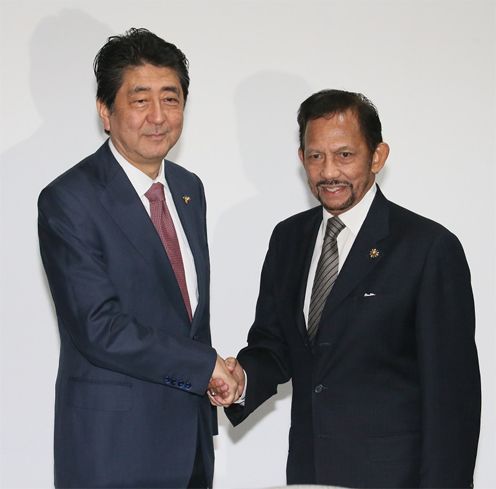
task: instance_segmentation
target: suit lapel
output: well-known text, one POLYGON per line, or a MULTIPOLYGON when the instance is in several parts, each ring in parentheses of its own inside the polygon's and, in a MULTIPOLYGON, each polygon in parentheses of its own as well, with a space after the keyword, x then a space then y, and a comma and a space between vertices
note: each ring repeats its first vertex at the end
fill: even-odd
POLYGON ((202 237, 202 233, 205 228, 203 223, 196 217, 202 213, 196 208, 202 204, 198 199, 191 199, 192 194, 198 195, 197 189, 193 189, 188 186, 188 182, 181 178, 168 161, 165 161, 164 171, 167 182, 172 195, 177 212, 193 256, 197 278, 199 300, 192 323, 190 334, 194 335, 201 323, 195 319, 204 315, 199 312, 205 307, 208 296, 208 275, 207 268, 208 258, 202 237), (185 201, 184 197, 189 197, 189 200, 185 201))
POLYGON ((383 257, 384 251, 378 243, 389 234, 389 211, 387 205, 387 201, 378 187, 377 192, 370 209, 335 283, 322 313, 322 318, 331 315, 334 310, 377 265, 383 257))
POLYGON ((102 160, 102 174, 104 186, 101 195, 101 203, 127 238, 133 245, 137 252, 150 267, 152 273, 156 274, 159 282, 163 286, 164 290, 171 299, 171 303, 178 308, 184 309, 184 316, 187 314, 178 284, 162 243, 140 199, 126 175, 111 153, 107 145, 107 152, 102 160))
POLYGON ((294 258, 295 270, 295 277, 294 284, 298 284, 297 299, 295 303, 296 308, 295 315, 297 323, 297 327, 305 343, 308 339, 306 324, 303 312, 309 269, 314 250, 318 232, 322 221, 322 207, 318 207, 313 210, 311 217, 305 222, 301 232, 301 246, 294 258))

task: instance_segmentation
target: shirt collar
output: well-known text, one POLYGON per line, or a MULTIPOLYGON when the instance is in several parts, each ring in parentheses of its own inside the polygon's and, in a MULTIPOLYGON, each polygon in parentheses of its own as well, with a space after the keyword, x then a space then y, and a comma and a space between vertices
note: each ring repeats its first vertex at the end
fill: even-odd
MULTIPOLYGON (((346 228, 350 230, 354 236, 357 236, 370 208, 376 194, 377 188, 376 182, 374 183, 361 200, 357 204, 347 211, 339 215, 340 220, 345 224, 346 228)), ((326 229, 328 219, 334 216, 323 207, 323 229, 326 229)))
POLYGON ((163 184, 167 188, 164 171, 164 162, 163 160, 157 176, 155 179, 151 179, 147 174, 137 168, 121 155, 115 147, 109 138, 109 146, 113 155, 124 171, 138 195, 139 195, 141 199, 150 188, 152 184, 158 182, 163 184))

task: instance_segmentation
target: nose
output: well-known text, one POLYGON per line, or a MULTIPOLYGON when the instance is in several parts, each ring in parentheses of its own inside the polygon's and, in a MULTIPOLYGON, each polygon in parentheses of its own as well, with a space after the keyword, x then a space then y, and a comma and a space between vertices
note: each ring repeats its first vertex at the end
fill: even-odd
POLYGON ((160 100, 155 100, 151 105, 148 113, 147 118, 149 122, 155 125, 159 125, 163 124, 166 118, 164 108, 163 108, 160 100))
POLYGON ((327 155, 324 159, 321 168, 321 178, 327 180, 337 179, 339 177, 340 173, 339 167, 334 159, 332 155, 327 155))

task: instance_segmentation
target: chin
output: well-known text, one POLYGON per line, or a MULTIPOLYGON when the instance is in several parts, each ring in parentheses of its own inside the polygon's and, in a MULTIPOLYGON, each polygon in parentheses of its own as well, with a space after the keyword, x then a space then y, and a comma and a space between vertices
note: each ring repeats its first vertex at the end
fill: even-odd
POLYGON ((151 160, 160 159, 164 159, 168 152, 169 151, 165 149, 160 151, 158 150, 150 151, 146 153, 146 158, 151 160))
POLYGON ((354 206, 355 200, 351 197, 345 201, 339 202, 327 202, 322 199, 319 199, 324 208, 329 212, 333 214, 338 213, 344 212, 354 206))

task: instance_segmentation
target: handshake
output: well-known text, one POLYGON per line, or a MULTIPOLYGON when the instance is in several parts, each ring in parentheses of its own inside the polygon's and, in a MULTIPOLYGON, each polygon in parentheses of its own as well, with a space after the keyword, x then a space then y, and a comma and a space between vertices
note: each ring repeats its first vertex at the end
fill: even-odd
POLYGON ((230 357, 223 359, 217 354, 216 363, 207 390, 207 394, 212 405, 220 407, 228 407, 239 399, 244 390, 245 384, 245 376, 244 371, 237 359, 230 357))

